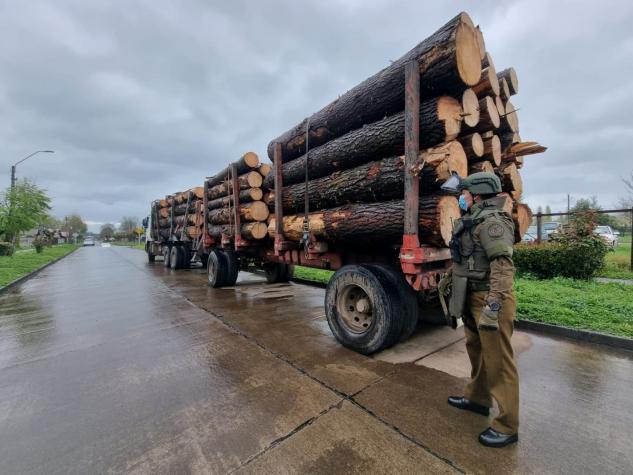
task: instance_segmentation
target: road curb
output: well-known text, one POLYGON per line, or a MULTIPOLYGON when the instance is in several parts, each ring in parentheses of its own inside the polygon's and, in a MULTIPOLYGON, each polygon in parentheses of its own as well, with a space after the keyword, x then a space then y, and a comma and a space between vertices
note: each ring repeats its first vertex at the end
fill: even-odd
POLYGON ((570 328, 528 320, 517 320, 515 323, 515 328, 573 340, 578 341, 602 345, 624 350, 633 351, 633 339, 629 339, 590 331, 570 328))
POLYGON ((80 248, 80 245, 66 254, 58 257, 47 263, 43 265, 31 272, 15 280, 0 288, 0 295, 1 295, 9 291, 13 288, 34 276, 43 270, 64 258, 70 255, 76 251, 80 248))

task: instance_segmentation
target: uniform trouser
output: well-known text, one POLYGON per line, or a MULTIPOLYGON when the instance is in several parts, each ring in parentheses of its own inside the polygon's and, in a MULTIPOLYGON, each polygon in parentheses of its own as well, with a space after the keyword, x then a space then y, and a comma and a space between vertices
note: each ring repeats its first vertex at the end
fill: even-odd
POLYGON ((499 312, 499 331, 477 330, 477 328, 488 291, 477 291, 468 293, 465 320, 466 347, 472 367, 471 380, 465 391, 465 397, 474 402, 484 406, 491 407, 493 397, 497 402, 499 409, 499 414, 493 421, 491 426, 494 430, 506 434, 514 434, 518 432, 519 412, 519 387, 518 374, 511 344, 511 339, 516 311, 516 300, 513 292, 510 298, 505 299, 499 312))

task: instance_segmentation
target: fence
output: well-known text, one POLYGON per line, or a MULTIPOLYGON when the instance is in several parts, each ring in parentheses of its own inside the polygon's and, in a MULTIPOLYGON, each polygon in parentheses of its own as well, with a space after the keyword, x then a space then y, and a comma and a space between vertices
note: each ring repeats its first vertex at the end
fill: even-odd
MULTIPOLYGON (((536 243, 540 244, 543 230, 543 217, 552 217, 573 216, 585 213, 585 211, 580 212, 568 212, 546 213, 537 213, 535 217, 536 221, 537 230, 536 243)), ((632 242, 631 243, 629 268, 633 271, 633 208, 629 209, 601 210, 591 210, 590 212, 597 214, 629 214, 630 218, 630 225, 632 242)))

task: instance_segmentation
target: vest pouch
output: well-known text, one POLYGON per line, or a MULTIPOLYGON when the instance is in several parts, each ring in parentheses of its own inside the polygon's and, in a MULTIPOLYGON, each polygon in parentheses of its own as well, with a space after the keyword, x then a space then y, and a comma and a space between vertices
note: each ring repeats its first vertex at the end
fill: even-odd
POLYGON ((451 293, 449 303, 449 313, 451 317, 458 318, 462 318, 464 311, 468 289, 468 278, 463 276, 456 275, 453 272, 451 293))

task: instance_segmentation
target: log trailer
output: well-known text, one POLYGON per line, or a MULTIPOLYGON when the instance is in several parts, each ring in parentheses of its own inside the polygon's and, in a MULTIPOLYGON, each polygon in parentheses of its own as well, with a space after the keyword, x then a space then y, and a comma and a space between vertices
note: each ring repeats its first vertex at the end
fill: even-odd
POLYGON ((462 176, 486 169, 500 176, 519 242, 532 217, 528 207, 519 202, 523 185, 518 170, 523 166, 523 156, 546 151, 537 142, 521 142, 516 111, 509 99, 518 92, 518 81, 512 67, 497 74, 480 32, 467 14, 462 12, 405 55, 269 143, 267 153, 273 164, 273 172, 261 173, 265 181, 246 185, 247 155, 203 183, 200 237, 171 236, 176 218, 172 204, 169 233, 162 226, 149 233, 148 257, 151 262, 160 249, 173 268, 198 260, 206 265, 210 287, 234 286, 239 271, 254 267, 265 271, 268 282, 288 282, 295 265, 336 271, 326 287, 325 312, 334 337, 343 345, 363 354, 373 353, 410 337, 419 321, 445 324, 438 297, 438 285, 442 274, 449 268, 452 221, 460 216, 456 198, 441 194, 438 186, 455 172, 462 176), (261 195, 255 198, 246 194, 249 186, 261 195), (434 157, 446 158, 443 166, 434 157), (270 193, 262 202, 263 190, 270 193), (186 263, 177 260, 184 253, 186 263))
MULTIPOLYGON (((274 236, 252 241, 243 237, 240 209, 240 187, 237 177, 244 172, 237 163, 231 164, 223 175, 230 190, 232 222, 219 237, 208 233, 208 183, 205 179, 202 201, 204 224, 202 234, 197 240, 174 234, 172 226, 168 235, 161 234, 157 225, 159 219, 157 202, 152 203, 151 214, 146 220, 147 238, 146 250, 149 262, 154 262, 155 256, 163 255, 165 265, 174 269, 189 267, 190 263, 198 261, 207 266, 208 284, 213 287, 231 286, 236 283, 239 271, 255 268, 263 270, 269 283, 289 282, 295 265, 336 271, 327 287, 325 302, 326 315, 334 336, 345 346, 365 354, 373 353, 410 337, 419 320, 435 323, 445 323, 437 298, 437 283, 450 264, 449 249, 419 245, 419 177, 412 171, 419 155, 419 132, 420 85, 419 63, 412 62, 406 66, 405 111, 405 173, 404 223, 401 246, 382 244, 379 228, 373 235, 364 236, 352 243, 339 244, 320 239, 306 227, 301 242, 286 240, 283 232, 284 215, 282 201, 282 148, 278 143, 274 150, 274 236)), ((171 223, 175 221, 175 206, 171 206, 171 223)))

